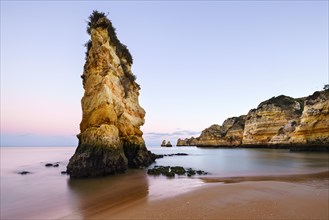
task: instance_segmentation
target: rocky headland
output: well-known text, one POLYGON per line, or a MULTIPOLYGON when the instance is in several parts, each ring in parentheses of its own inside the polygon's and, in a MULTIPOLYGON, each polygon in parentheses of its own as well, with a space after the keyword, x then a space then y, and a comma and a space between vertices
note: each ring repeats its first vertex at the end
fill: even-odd
POLYGON ((148 151, 145 145, 140 128, 144 123, 145 110, 139 105, 138 101, 140 86, 135 82, 136 78, 130 69, 133 62, 132 56, 125 45, 120 42, 110 20, 102 13, 94 11, 89 18, 87 30, 91 37, 91 39, 87 44, 86 60, 82 76, 84 91, 84 95, 81 101, 82 109, 82 120, 80 124, 80 134, 77 135, 79 143, 75 153, 70 160, 67 169, 67 173, 72 177, 85 177, 120 173, 124 172, 127 168, 135 168, 147 166, 153 162, 154 158, 150 151, 148 151))
POLYGON ((329 89, 322 91, 318 91, 308 97, 298 98, 295 99, 284 95, 274 97, 259 104, 257 108, 250 110, 247 115, 229 118, 224 121, 222 125, 215 124, 203 130, 200 136, 196 138, 178 139, 177 146, 219 147, 255 147, 278 148, 289 148, 292 150, 312 150, 329 151, 329 89))

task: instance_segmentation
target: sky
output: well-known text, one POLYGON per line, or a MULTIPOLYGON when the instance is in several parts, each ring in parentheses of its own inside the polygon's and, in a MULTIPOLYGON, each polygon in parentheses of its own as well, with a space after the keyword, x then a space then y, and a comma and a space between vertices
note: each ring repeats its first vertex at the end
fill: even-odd
POLYGON ((146 111, 145 124, 142 129, 147 146, 159 145, 163 139, 176 143, 177 138, 196 137, 204 129, 213 124, 221 124, 226 118, 246 114, 262 101, 282 94, 294 97, 303 97, 322 89, 324 85, 329 83, 328 64, 328 1, 121 1, 1 1, 1 146, 77 146, 80 121, 82 117, 80 101, 84 93, 81 78, 85 57, 85 44, 90 38, 86 32, 87 20, 93 10, 104 11, 115 26, 119 40, 127 45, 134 59, 132 70, 141 86, 139 102, 146 111))

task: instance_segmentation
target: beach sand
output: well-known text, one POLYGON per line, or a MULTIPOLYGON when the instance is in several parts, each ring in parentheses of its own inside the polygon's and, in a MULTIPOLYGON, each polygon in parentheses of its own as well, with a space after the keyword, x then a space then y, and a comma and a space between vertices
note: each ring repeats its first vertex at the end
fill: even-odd
POLYGON ((105 219, 329 219, 329 200, 328 171, 316 174, 309 174, 284 176, 219 178, 204 178, 202 186, 185 193, 155 200, 149 200, 143 183, 137 178, 126 185, 127 193, 114 196, 104 193, 103 197, 91 198, 87 203, 81 204, 79 212, 74 215, 67 216, 64 218, 105 219))

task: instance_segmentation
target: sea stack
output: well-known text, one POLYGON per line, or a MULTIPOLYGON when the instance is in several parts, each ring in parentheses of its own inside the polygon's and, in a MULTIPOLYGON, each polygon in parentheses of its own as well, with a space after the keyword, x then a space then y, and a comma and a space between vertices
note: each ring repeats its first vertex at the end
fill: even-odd
POLYGON ((131 66, 133 62, 132 56, 125 45, 120 42, 116 35, 115 30, 111 22, 104 13, 94 11, 89 18, 87 30, 91 37, 91 39, 87 44, 86 60, 82 76, 84 91, 84 95, 81 101, 82 109, 82 120, 80 124, 80 134, 77 135, 79 143, 75 153, 70 160, 67 169, 67 173, 72 177, 87 177, 120 173, 124 172, 128 168, 135 168, 147 166, 153 162, 151 152, 146 149, 140 128, 144 123, 145 110, 139 105, 138 101, 140 86, 136 83, 136 79, 131 70, 131 66))
POLYGON ((165 147, 166 145, 166 140, 163 140, 161 144, 161 147, 165 147))
POLYGON ((172 145, 170 141, 168 141, 166 145, 166 147, 172 147, 172 145))

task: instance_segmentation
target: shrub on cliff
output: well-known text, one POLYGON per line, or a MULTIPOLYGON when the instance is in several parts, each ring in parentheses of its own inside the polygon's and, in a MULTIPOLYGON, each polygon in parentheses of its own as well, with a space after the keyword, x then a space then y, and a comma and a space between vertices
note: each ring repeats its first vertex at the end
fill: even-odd
MULTIPOLYGON (((94 10, 90 16, 89 15, 89 19, 87 28, 87 32, 90 36, 91 33, 91 29, 101 27, 108 30, 108 33, 110 38, 114 45, 115 45, 117 54, 121 57, 125 58, 128 63, 131 64, 133 63, 133 59, 126 45, 122 44, 118 38, 117 37, 115 28, 112 25, 111 21, 106 17, 105 13, 94 10), (102 19, 105 18, 107 19, 102 19)), ((87 53, 88 55, 88 51, 87 49, 87 53)))
POLYGON ((295 99, 291 97, 282 95, 279 96, 275 97, 274 97, 259 104, 257 108, 258 109, 259 109, 265 105, 268 105, 273 104, 273 105, 281 108, 287 110, 289 110, 293 104, 294 105, 297 101, 300 105, 300 109, 296 111, 297 114, 301 114, 303 110, 304 106, 304 98, 295 99))
MULTIPOLYGON (((116 53, 120 59, 122 69, 124 73, 125 77, 120 78, 120 79, 125 91, 125 97, 127 97, 130 90, 130 85, 133 84, 138 87, 140 86, 136 83, 135 83, 136 77, 129 69, 127 65, 131 65, 133 63, 133 59, 126 45, 122 44, 117 37, 115 28, 112 25, 111 21, 107 18, 105 13, 94 10, 89 17, 89 19, 87 28, 87 32, 90 36, 91 32, 91 29, 100 28, 107 29, 108 35, 113 45, 116 49, 116 53)), ((88 59, 89 52, 92 46, 91 39, 84 45, 87 49, 86 54, 86 59, 88 59)), ((83 76, 80 77, 84 79, 83 76)))
POLYGON ((87 48, 86 54, 85 52, 86 57, 86 61, 87 60, 89 52, 90 48, 91 50, 92 45, 92 41, 90 39, 87 43, 86 42, 84 46, 87 48))
POLYGON ((291 105, 295 103, 295 99, 288 96, 281 95, 277 97, 272 97, 272 98, 263 102, 259 104, 258 109, 264 105, 267 105, 272 104, 276 106, 283 107, 291 105))

